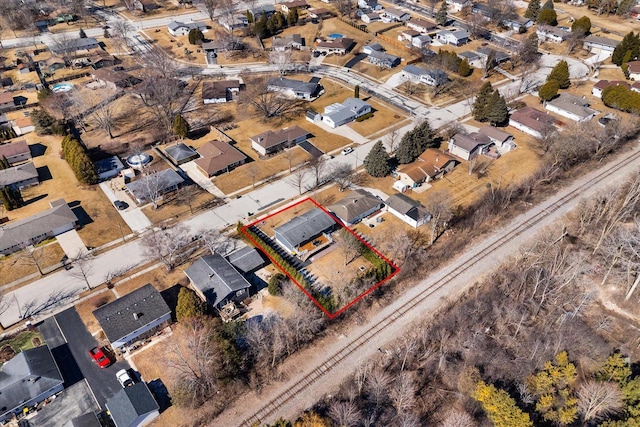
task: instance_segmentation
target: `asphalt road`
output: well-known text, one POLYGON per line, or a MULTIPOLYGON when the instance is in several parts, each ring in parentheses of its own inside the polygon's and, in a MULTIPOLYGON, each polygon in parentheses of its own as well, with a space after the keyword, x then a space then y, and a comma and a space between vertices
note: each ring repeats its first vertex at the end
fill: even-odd
POLYGON ((119 370, 131 368, 126 361, 118 362, 102 370, 94 363, 89 354, 88 350, 98 345, 94 337, 87 331, 76 310, 72 307, 46 320, 40 328, 48 345, 51 342, 60 343, 61 339, 65 343, 56 347, 64 350, 56 352, 52 349, 65 379, 65 389, 67 385, 67 374, 72 384, 82 379, 86 379, 97 402, 101 408, 105 410, 105 404, 121 387, 114 374, 119 370))

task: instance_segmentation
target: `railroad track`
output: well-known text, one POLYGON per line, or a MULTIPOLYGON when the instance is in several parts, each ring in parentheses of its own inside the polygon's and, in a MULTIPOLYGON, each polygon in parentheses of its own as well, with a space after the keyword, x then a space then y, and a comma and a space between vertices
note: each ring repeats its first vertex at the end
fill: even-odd
POLYGON ((426 288, 420 295, 407 304, 402 305, 384 320, 373 325, 359 336, 348 343, 339 350, 309 372, 295 385, 271 399, 250 417, 244 420, 240 425, 250 427, 256 423, 266 422, 281 407, 294 399, 328 372, 333 369, 358 349, 372 340, 382 331, 404 317, 423 303, 430 296, 479 263, 496 249, 508 241, 515 238, 539 223, 546 217, 559 209, 569 202, 579 197, 585 189, 617 169, 627 165, 640 158, 640 150, 629 156, 608 165, 589 180, 571 191, 541 210, 525 221, 508 230, 494 241, 487 244, 478 251, 473 253, 449 267, 449 272, 426 288))

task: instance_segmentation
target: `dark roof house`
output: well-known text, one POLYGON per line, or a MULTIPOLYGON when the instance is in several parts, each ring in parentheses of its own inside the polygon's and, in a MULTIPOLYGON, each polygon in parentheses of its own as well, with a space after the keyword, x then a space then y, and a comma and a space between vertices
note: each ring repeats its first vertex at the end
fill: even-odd
POLYGON ((431 219, 431 215, 421 203, 401 193, 396 193, 388 198, 385 202, 388 211, 415 228, 427 222, 431 219))
POLYGON ((235 251, 228 255, 227 258, 233 267, 243 274, 246 274, 254 271, 264 266, 265 264, 265 260, 257 249, 247 246, 243 248, 235 251))
POLYGON ((312 100, 318 97, 324 93, 324 90, 323 86, 315 82, 305 82, 297 80, 280 77, 269 78, 267 89, 270 91, 279 92, 295 98, 307 100, 312 100))
POLYGON ((31 161, 20 165, 0 170, 0 188, 8 187, 12 187, 20 189, 38 184, 38 173, 36 167, 31 161))
POLYGON ((150 283, 138 289, 96 309, 93 314, 113 347, 119 349, 151 334, 171 321, 171 310, 161 295, 150 283))
POLYGON ((334 229, 337 225, 336 221, 321 208, 315 208, 302 214, 275 228, 275 239, 280 245, 292 253, 296 253, 302 245, 311 241, 321 235, 334 229))
POLYGON ((194 161, 201 173, 209 178, 223 172, 227 172, 240 165, 246 161, 247 156, 231 145, 229 143, 217 140, 208 142, 197 150, 201 157, 194 161))
POLYGON ((491 139, 486 135, 476 132, 467 134, 459 133, 455 134, 449 141, 448 146, 450 153, 465 160, 471 160, 492 143, 491 139))
POLYGON ((177 172, 172 169, 164 169, 164 170, 144 176, 132 182, 126 183, 126 189, 134 198, 136 202, 140 204, 151 199, 156 194, 149 194, 152 193, 156 193, 159 195, 165 194, 175 190, 185 181, 177 172))
POLYGON ((25 139, 20 140, 16 141, 7 144, 0 145, 0 158, 5 157, 10 165, 31 159, 31 155, 29 147, 25 139))
POLYGON ((248 297, 248 290, 251 285, 224 257, 219 254, 204 256, 195 261, 190 267, 185 270, 185 274, 189 279, 195 291, 209 304, 213 307, 220 309, 231 301, 241 301, 248 297))
POLYGON ((16 414, 22 413, 23 408, 34 406, 62 390, 64 381, 56 363, 48 347, 45 345, 31 349, 22 351, 3 364, 0 373, 0 421, 8 421, 16 414))
POLYGON ((252 148, 262 155, 268 155, 293 146, 309 138, 310 132, 296 125, 296 126, 285 128, 279 131, 268 130, 260 134, 254 136, 250 138, 252 144, 252 148))
POLYGON ((190 161, 195 159, 199 157, 199 154, 192 148, 183 143, 180 143, 164 149, 165 153, 174 165, 179 165, 190 161))
POLYGON ((240 87, 240 80, 224 80, 222 81, 207 81, 203 82, 202 91, 203 104, 218 103, 225 103, 231 101, 233 98, 233 93, 239 91, 240 87))
POLYGON ((131 386, 126 387, 118 391, 111 399, 106 402, 106 406, 116 427, 126 427, 143 426, 155 418, 159 415, 159 406, 147 386, 145 382, 139 382, 131 386))

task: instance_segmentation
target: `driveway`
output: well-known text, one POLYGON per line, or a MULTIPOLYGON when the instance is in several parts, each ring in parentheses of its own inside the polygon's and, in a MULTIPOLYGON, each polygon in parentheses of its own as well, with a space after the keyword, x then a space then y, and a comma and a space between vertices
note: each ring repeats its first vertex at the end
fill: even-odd
MULTIPOLYGON (((131 199, 127 197, 125 201, 129 206, 127 209, 122 211, 118 210, 114 207, 114 211, 119 213, 131 230, 139 233, 153 226, 151 222, 142 211, 140 207, 137 207, 131 199)), ((111 202, 112 204, 117 200, 121 200, 125 197, 118 197, 109 184, 110 181, 103 181, 99 186, 111 202)))
POLYGON ((190 161, 179 166, 189 177, 192 180, 199 186, 210 193, 217 197, 221 198, 225 198, 226 196, 220 189, 213 184, 212 180, 204 176, 197 168, 197 166, 194 161, 190 161))
POLYGON ((93 398, 91 391, 85 381, 81 381, 66 389, 54 400, 37 412, 38 413, 29 420, 29 427, 59 427, 65 425, 68 421, 87 413, 96 413, 101 411, 99 407, 93 398))
POLYGON ((362 53, 355 55, 352 59, 347 62, 344 67, 350 69, 354 66, 359 62, 365 59, 368 55, 364 53, 362 53))
MULTIPOLYGON (((342 136, 356 143, 360 144, 364 144, 368 142, 368 139, 364 137, 354 130, 350 128, 348 124, 340 126, 336 128, 332 128, 322 122, 319 122, 315 124, 320 127, 326 131, 330 133, 342 136)), ((374 119, 375 121, 375 114, 374 119)))
POLYGON ((81 239, 76 230, 71 230, 64 233, 57 235, 56 239, 69 259, 73 259, 88 254, 88 251, 84 243, 81 239))
MULTIPOLYGON (((96 365, 88 354, 88 350, 98 345, 96 339, 88 332, 75 309, 72 307, 54 316, 53 320, 58 328, 58 332, 49 325, 46 331, 47 335, 58 334, 65 340, 71 357, 67 357, 63 360, 57 360, 58 364, 69 365, 68 369, 76 369, 87 382, 100 407, 104 409, 106 401, 112 397, 121 387, 114 374, 119 370, 131 368, 126 361, 120 361, 106 368, 102 369, 96 365)), ((46 335, 45 340, 49 341, 46 335)))
POLYGON ((325 154, 309 141, 304 141, 298 144, 298 145, 306 151, 312 156, 315 157, 319 157, 325 154))

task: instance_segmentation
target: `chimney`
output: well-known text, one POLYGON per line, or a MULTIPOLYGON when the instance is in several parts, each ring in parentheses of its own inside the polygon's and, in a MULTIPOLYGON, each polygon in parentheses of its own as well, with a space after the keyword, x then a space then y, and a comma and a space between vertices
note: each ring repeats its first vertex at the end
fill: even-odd
POLYGON ((133 315, 134 319, 137 320, 138 320, 139 316, 137 312, 134 312, 133 315))

